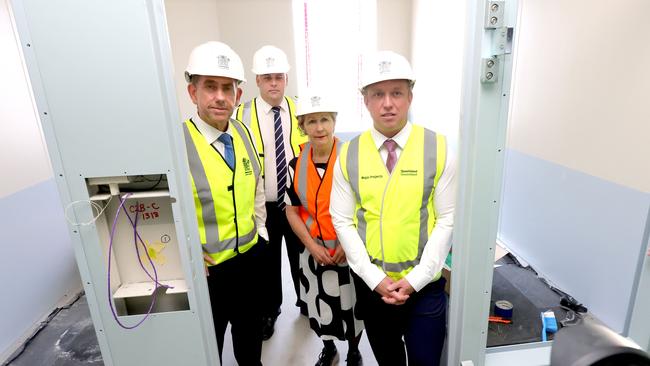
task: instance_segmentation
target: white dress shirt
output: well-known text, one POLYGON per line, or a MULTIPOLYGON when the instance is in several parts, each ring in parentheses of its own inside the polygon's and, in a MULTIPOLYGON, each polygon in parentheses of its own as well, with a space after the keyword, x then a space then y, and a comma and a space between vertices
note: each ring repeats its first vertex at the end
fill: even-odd
MULTIPOLYGON (((264 162, 265 170, 264 175, 266 199, 267 202, 273 202, 277 201, 277 177, 276 164, 274 114, 271 105, 264 101, 261 96, 256 99, 257 105, 257 112, 262 140, 264 145, 264 162)), ((280 106, 280 113, 283 129, 283 136, 285 151, 285 158, 287 164, 295 157, 290 143, 291 123, 291 117, 286 99, 283 97, 280 106)), ((261 147, 255 147, 260 151, 261 147)))
MULTIPOLYGON (((223 132, 213 127, 202 120, 198 115, 193 115, 192 120, 199 131, 209 144, 215 147, 220 154, 224 155, 225 151, 224 144, 217 139, 224 133, 228 133, 232 138, 233 135, 231 125, 229 122, 226 132, 223 132)), ((258 178, 255 199, 255 219, 259 236, 268 241, 269 239, 267 230, 265 226, 266 218, 265 197, 263 179, 261 175, 258 178)))
MULTIPOLYGON (((436 213, 436 224, 425 245, 420 262, 404 277, 417 292, 431 282, 437 272, 441 270, 451 245, 450 241, 453 229, 453 220, 456 192, 456 157, 448 150, 445 166, 434 192, 434 202, 436 213)), ((364 243, 361 239, 354 225, 353 219, 356 202, 356 197, 351 187, 344 178, 338 158, 334 168, 333 182, 330 203, 330 213, 339 240, 345 251, 348 263, 353 271, 359 275, 370 288, 374 289, 386 276, 382 269, 371 263, 364 243)), ((398 145, 396 152, 398 159, 411 133, 412 125, 408 122, 403 129, 392 138, 398 145)), ((373 127, 370 131, 373 140, 384 162, 387 160, 388 150, 382 145, 387 138, 373 127)))

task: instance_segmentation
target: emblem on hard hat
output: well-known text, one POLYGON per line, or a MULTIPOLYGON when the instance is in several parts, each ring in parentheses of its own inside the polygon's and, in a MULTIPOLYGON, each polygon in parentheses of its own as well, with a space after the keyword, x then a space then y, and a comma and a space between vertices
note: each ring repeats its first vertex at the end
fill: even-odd
POLYGON ((314 96, 312 97, 311 98, 311 103, 312 107, 316 107, 320 106, 320 102, 321 98, 318 96, 314 96))
POLYGON ((218 57, 217 55, 217 63, 219 68, 224 69, 229 69, 229 64, 230 60, 227 56, 223 55, 219 55, 218 57))
POLYGON ((266 63, 266 66, 269 67, 269 68, 274 66, 275 62, 275 58, 271 57, 269 57, 265 59, 266 63))
POLYGON ((378 64, 379 68, 379 73, 382 74, 388 73, 390 72, 391 62, 389 61, 382 61, 378 64))

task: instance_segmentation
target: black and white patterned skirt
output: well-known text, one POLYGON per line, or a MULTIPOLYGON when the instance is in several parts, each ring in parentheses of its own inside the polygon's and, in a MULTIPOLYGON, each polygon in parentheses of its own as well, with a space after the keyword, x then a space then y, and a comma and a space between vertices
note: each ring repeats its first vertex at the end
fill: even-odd
POLYGON ((308 250, 303 248, 300 258, 300 298, 307 303, 307 307, 310 325, 319 337, 325 340, 346 340, 356 337, 363 329, 363 323, 353 315, 356 302, 355 288, 350 273, 349 267, 346 263, 333 266, 322 266, 315 261, 308 250))

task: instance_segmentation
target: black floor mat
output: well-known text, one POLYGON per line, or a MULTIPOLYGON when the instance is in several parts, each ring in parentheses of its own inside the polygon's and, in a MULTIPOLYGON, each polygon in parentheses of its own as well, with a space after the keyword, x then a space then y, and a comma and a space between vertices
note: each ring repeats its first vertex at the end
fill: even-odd
MULTIPOLYGON (((559 321, 564 317, 566 312, 559 306, 560 296, 548 288, 537 276, 534 272, 528 269, 522 268, 515 264, 504 264, 494 270, 492 293, 490 307, 490 314, 493 315, 494 301, 507 300, 513 304, 513 324, 489 323, 487 345, 489 347, 541 341, 541 333, 542 327, 540 313, 549 309, 554 311, 559 327, 559 321)), ((548 334, 548 339, 552 340, 552 334, 548 334)))

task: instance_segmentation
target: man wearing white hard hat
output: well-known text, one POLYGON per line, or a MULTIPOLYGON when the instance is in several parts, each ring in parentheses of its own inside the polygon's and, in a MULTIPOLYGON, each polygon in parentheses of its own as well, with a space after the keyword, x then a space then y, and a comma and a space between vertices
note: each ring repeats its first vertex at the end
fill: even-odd
POLYGON ((286 219, 284 198, 286 190, 287 164, 300 153, 300 145, 308 140, 299 128, 295 114, 296 108, 294 99, 284 95, 288 80, 289 65, 286 54, 277 47, 268 45, 262 47, 254 54, 252 71, 256 76, 256 83, 260 92, 259 96, 239 106, 237 113, 237 119, 245 123, 251 131, 261 161, 265 184, 267 219, 266 225, 270 238, 267 246, 262 270, 266 277, 265 289, 261 300, 264 314, 263 333, 264 341, 273 335, 275 321, 279 315, 282 301, 281 248, 283 237, 285 242, 297 301, 296 305, 300 307, 302 313, 306 315, 306 306, 299 296, 299 255, 300 245, 286 219))
POLYGON ((186 121, 183 125, 199 232, 204 255, 214 324, 220 356, 222 352, 226 327, 230 322, 235 357, 239 365, 261 365, 262 334, 261 330, 262 314, 256 302, 263 285, 259 282, 259 268, 263 251, 263 240, 268 238, 265 226, 266 216, 261 165, 249 131, 243 123, 230 118, 243 90, 238 86, 245 81, 243 65, 238 55, 226 44, 219 42, 208 42, 195 47, 191 54, 185 74, 189 96, 197 107, 197 113, 186 121))
POLYGON ((373 120, 373 127, 350 141, 343 146, 335 167, 330 208, 333 223, 352 270, 357 296, 358 315, 363 319, 369 341, 379 365, 422 365, 438 365, 446 332, 447 299, 444 290, 445 279, 441 275, 442 266, 450 248, 455 200, 455 159, 448 153, 445 137, 408 121, 407 116, 413 96, 414 75, 409 62, 402 56, 390 51, 380 51, 363 60, 361 91, 366 106, 373 120))

